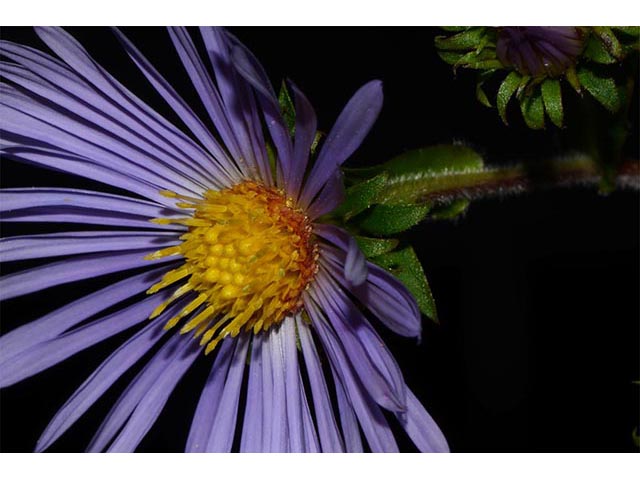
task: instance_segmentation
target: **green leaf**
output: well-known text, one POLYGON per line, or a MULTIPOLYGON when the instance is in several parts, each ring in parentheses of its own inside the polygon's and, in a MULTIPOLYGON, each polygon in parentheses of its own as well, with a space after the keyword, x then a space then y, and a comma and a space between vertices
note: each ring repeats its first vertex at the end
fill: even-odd
POLYGON ((588 39, 583 54, 584 57, 589 59, 594 62, 602 64, 612 64, 617 62, 616 58, 610 54, 601 40, 601 39, 594 35, 590 35, 588 39))
POLYGON ((509 102, 521 82, 522 78, 519 73, 513 71, 507 75, 507 76, 500 86, 497 95, 496 102, 499 114, 505 125, 509 125, 506 116, 506 109, 509 102))
POLYGON ((521 111, 526 124, 531 129, 544 129, 544 106, 541 92, 537 91, 534 94, 521 98, 520 103, 521 111))
POLYGON ((482 171, 483 167, 483 161, 481 156, 471 148, 461 145, 438 145, 409 151, 396 157, 379 167, 389 173, 389 178, 386 185, 378 195, 377 203, 392 205, 410 205, 416 203, 423 203, 426 194, 442 188, 442 183, 447 181, 454 172, 463 174, 482 171))
POLYGON ((565 77, 569 83, 578 94, 582 96, 582 88, 576 72, 575 67, 571 66, 565 73, 565 77))
POLYGON ((434 42, 437 49, 444 50, 460 50, 464 51, 477 48, 478 44, 480 44, 485 33, 485 27, 474 27, 452 36, 437 36, 434 42))
POLYGON ((415 174, 419 172, 433 174, 448 171, 472 171, 480 170, 485 166, 482 158, 476 151, 469 147, 462 145, 437 145, 408 151, 397 156, 385 163, 382 168, 389 173, 391 177, 395 176, 415 174))
POLYGON ((466 199, 456 199, 450 203, 443 205, 435 207, 430 211, 429 216, 430 219, 439 220, 445 220, 452 219, 460 215, 465 212, 470 204, 470 201, 466 199))
POLYGON ((397 247, 399 240, 395 239, 387 239, 373 238, 361 236, 355 236, 355 239, 360 249, 367 259, 368 258, 375 257, 389 252, 393 250, 397 247))
POLYGON ((482 104, 487 107, 492 107, 491 103, 488 98, 486 94, 482 88, 482 86, 484 82, 478 82, 476 85, 476 97, 478 101, 482 104))
POLYGON ((563 108, 561 90, 560 81, 556 79, 546 79, 541 85, 541 91, 545 109, 550 119, 557 127, 561 128, 563 124, 563 108))
POLYGON ((577 73, 579 80, 586 90, 601 104, 611 112, 616 112, 620 106, 620 96, 613 79, 609 78, 603 78, 598 76, 590 70, 586 68, 582 68, 577 73))
POLYGON ((398 251, 385 254, 371 260, 382 267, 387 269, 403 283, 415 298, 421 312, 426 316, 438 324, 438 317, 435 302, 421 264, 412 247, 408 247, 398 251))
POLYGON ((460 32, 465 30, 471 27, 465 26, 440 26, 441 29, 448 32, 460 32))
POLYGON ((357 184, 347 189, 345 200, 332 214, 342 216, 347 220, 367 209, 375 202, 377 196, 382 190, 386 184, 388 177, 386 171, 370 179, 357 184))
POLYGON ((283 80, 281 87, 278 98, 282 114, 290 134, 293 137, 295 133, 295 117, 296 119, 295 107, 287 88, 285 83, 283 80))
POLYGON ((430 205, 385 205, 381 204, 375 206, 363 213, 361 218, 355 223, 365 231, 374 235, 387 236, 394 235, 405 231, 419 223, 425 218, 430 208, 430 205))
POLYGON ((620 61, 624 56, 622 46, 610 27, 597 26, 593 28, 594 34, 598 37, 610 55, 614 57, 620 61))
POLYGON ((320 141, 325 135, 322 131, 317 131, 315 135, 311 145, 310 150, 311 155, 314 155, 320 141))

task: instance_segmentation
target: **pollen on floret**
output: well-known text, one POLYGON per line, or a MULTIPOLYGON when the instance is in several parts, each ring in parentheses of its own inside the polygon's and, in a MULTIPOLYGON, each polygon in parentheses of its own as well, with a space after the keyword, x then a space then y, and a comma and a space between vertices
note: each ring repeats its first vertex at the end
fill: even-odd
POLYGON ((169 191, 161 191, 162 195, 180 200, 178 207, 194 211, 191 216, 177 219, 153 219, 157 223, 175 223, 189 226, 188 231, 180 237, 182 244, 163 249, 144 257, 150 260, 171 256, 181 256, 186 260, 183 265, 165 274, 161 281, 149 288, 148 293, 154 293, 187 277, 187 282, 175 290, 171 296, 154 310, 149 318, 156 318, 175 300, 189 293, 197 295, 181 311, 167 322, 165 329, 173 328, 184 318, 193 314, 181 329, 181 333, 195 331, 202 345, 206 344, 205 353, 212 351, 221 339, 229 335, 235 336, 242 331, 261 332, 282 321, 286 316, 299 310, 302 304, 300 297, 316 274, 318 253, 309 219, 282 192, 251 181, 246 181, 233 187, 218 191, 208 190, 201 199, 183 196, 169 191))

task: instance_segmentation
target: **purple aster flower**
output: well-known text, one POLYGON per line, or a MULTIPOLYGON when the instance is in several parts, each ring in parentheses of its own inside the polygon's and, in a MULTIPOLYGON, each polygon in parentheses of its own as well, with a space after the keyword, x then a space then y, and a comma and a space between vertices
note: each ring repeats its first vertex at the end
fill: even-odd
POLYGON ((0 336, 0 386, 12 385, 133 326, 138 329, 95 370, 58 411, 38 441, 36 451, 46 450, 126 372, 137 367, 138 372, 95 433, 87 451, 133 451, 156 421, 177 384, 196 359, 210 353, 211 370, 200 395, 185 450, 229 452, 237 435, 242 452, 317 452, 398 451, 388 419, 394 417, 420 451, 447 452, 447 443, 439 428, 407 386, 395 360, 369 322, 371 315, 400 336, 419 337, 421 329, 419 310, 407 289, 386 271, 367 262, 348 233, 335 226, 317 223, 318 218, 334 209, 342 199, 341 164, 357 149, 376 119, 382 106, 381 82, 371 81, 358 90, 344 108, 309 169, 309 153, 316 131, 316 114, 304 94, 291 84, 296 106, 295 135, 292 139, 282 117, 277 98, 261 65, 237 39, 223 29, 201 28, 207 58, 201 59, 189 34, 182 28, 169 28, 170 38, 216 130, 213 134, 122 32, 114 31, 129 56, 188 129, 190 137, 146 105, 92 59, 78 42, 60 28, 37 28, 36 33, 59 58, 12 42, 1 41, 2 69, 6 82, 1 85, 2 154, 17 160, 85 177, 130 192, 132 196, 63 188, 16 188, 1 190, 1 215, 6 222, 60 222, 94 226, 92 230, 10 237, 0 243, 2 262, 70 255, 74 256, 5 276, 0 281, 0 298, 4 300, 107 274, 138 269, 136 273, 0 336), (272 142, 277 159, 272 169, 265 144, 272 142))
POLYGON ((500 27, 498 33, 496 51, 498 58, 503 65, 513 67, 521 74, 535 77, 542 76, 556 77, 565 72, 570 66, 574 65, 583 48, 583 35, 577 27, 500 27))

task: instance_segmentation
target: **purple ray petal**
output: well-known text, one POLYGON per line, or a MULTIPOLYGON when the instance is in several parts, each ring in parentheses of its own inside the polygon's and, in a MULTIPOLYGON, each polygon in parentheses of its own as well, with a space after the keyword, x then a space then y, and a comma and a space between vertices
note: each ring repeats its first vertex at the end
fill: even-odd
POLYGON ((243 379, 247 356, 250 334, 242 333, 238 338, 226 379, 220 401, 220 405, 217 410, 206 448, 206 452, 217 452, 226 453, 230 452, 232 447, 236 428, 236 424, 240 393, 243 379))
POLYGON ((287 418, 287 394, 285 374, 285 362, 283 348, 283 341, 281 333, 282 324, 278 327, 271 328, 268 333, 268 339, 263 345, 263 350, 266 346, 266 352, 271 358, 271 373, 273 385, 273 396, 272 409, 266 421, 271 423, 271 432, 270 451, 275 453, 286 452, 290 452, 289 433, 287 418))
MULTIPOLYGON (((79 257, 48 264, 4 276, 0 280, 0 300, 4 300, 75 281, 151 265, 150 260, 145 260, 144 256, 155 251, 147 249, 146 250, 130 251, 114 253, 100 253, 83 255, 79 257)), ((154 260, 153 264, 175 261, 177 257, 167 257, 154 260)))
POLYGON ((197 194, 204 189, 202 185, 195 182, 176 169, 162 164, 139 150, 115 138, 108 132, 89 128, 86 123, 67 114, 58 107, 30 98, 9 85, 0 84, 0 113, 2 120, 2 129, 10 134, 18 135, 54 146, 64 151, 91 158, 93 162, 112 169, 120 171, 135 178, 141 178, 156 185, 159 189, 170 189, 183 194, 197 194))
POLYGON ((449 447, 445 437, 438 426, 409 388, 407 388, 407 411, 406 415, 397 415, 398 419, 405 430, 414 443, 421 452, 448 453, 449 447))
POLYGON ((242 154, 235 133, 226 116, 219 93, 213 83, 206 70, 186 29, 170 26, 168 30, 174 46, 200 98, 225 145, 230 152, 244 176, 247 172, 246 165, 242 160, 242 154))
POLYGON ((382 91, 382 82, 375 80, 366 84, 357 91, 344 108, 326 139, 315 164, 310 173, 301 198, 301 203, 304 208, 308 207, 318 192, 335 171, 360 145, 376 120, 382 107, 383 96, 382 91))
POLYGON ((294 94, 295 102, 295 134, 293 156, 290 169, 287 173, 286 184, 287 193, 293 198, 297 199, 300 193, 303 179, 306 171, 311 147, 315 137, 317 128, 317 120, 315 112, 312 106, 305 95, 298 88, 293 82, 290 82, 290 86, 294 94))
POLYGON ((301 378, 300 381, 300 394, 302 401, 302 413, 303 417, 302 421, 303 425, 304 436, 303 453, 320 453, 320 445, 318 441, 318 438, 309 407, 308 402, 301 378))
MULTIPOLYGON (((173 362, 177 361, 178 357, 184 352, 191 339, 174 333, 136 376, 121 395, 105 418, 90 442, 86 450, 88 452, 102 452, 118 433, 148 391, 169 366, 173 362)), ((122 373, 117 371, 118 376, 113 379, 117 379, 122 373)), ((110 366, 108 373, 114 366, 110 366)), ((136 355, 136 360, 140 359, 136 355)))
POLYGON ((247 396, 240 447, 240 451, 246 453, 253 453, 262 451, 263 427, 264 420, 263 413, 263 405, 266 398, 263 396, 262 379, 263 375, 262 370, 262 341, 263 335, 257 335, 252 338, 251 355, 247 392, 247 396))
POLYGON ((406 407, 406 397, 405 386, 402 374, 397 364, 383 342, 359 311, 339 287, 334 285, 332 281, 327 279, 327 274, 322 269, 318 274, 309 294, 322 308, 334 329, 344 348, 345 353, 359 376, 363 385, 378 404, 391 411, 404 411, 406 407))
MULTIPOLYGON (((1 62, 0 66, 6 78, 30 92, 27 96, 48 107, 63 116, 72 118, 78 121, 79 126, 75 131, 81 135, 86 136, 83 132, 96 133, 106 133, 110 139, 138 152, 138 156, 144 159, 148 163, 171 167, 175 166, 186 177, 192 179, 200 185, 208 184, 215 180, 205 168, 186 159, 183 152, 170 151, 162 146, 150 141, 151 137, 139 134, 140 126, 129 122, 123 124, 107 115, 103 109, 100 95, 93 95, 90 103, 83 99, 78 99, 66 92, 61 88, 42 79, 24 67, 6 62, 1 62)), ((35 110, 28 110, 27 113, 35 114, 35 110)), ((210 171, 213 165, 207 165, 210 171)))
POLYGON ((389 273, 372 263, 368 263, 368 275, 366 283, 357 287, 352 287, 344 277, 343 265, 345 264, 345 253, 325 246, 322 250, 323 263, 334 279, 357 298, 386 326, 397 334, 410 337, 420 337, 421 331, 421 316, 414 298, 402 283, 389 273))
POLYGON ((173 125, 135 96, 106 71, 91 59, 84 48, 68 34, 61 29, 36 27, 36 32, 45 43, 71 67, 75 73, 81 76, 116 107, 129 119, 137 119, 136 129, 141 132, 145 132, 157 141, 163 142, 167 145, 173 145, 177 152, 183 152, 187 158, 197 161, 205 168, 208 163, 203 157, 203 151, 188 137, 173 125))
POLYGON ((310 330, 307 324, 298 318, 297 325, 302 352, 304 356, 305 364, 308 374, 314 406, 315 414, 318 426, 318 432, 323 452, 341 453, 345 451, 340 433, 338 430, 326 383, 316 348, 311 336, 310 330))
POLYGON ((273 372, 271 349, 271 339, 270 332, 262 332, 254 337, 254 343, 257 338, 261 338, 261 349, 260 347, 262 370, 262 421, 262 439, 260 447, 258 451, 268 453, 273 452, 272 433, 274 429, 273 424, 273 416, 277 407, 274 399, 275 395, 274 391, 273 372))
POLYGON ((349 240, 349 245, 344 265, 344 276, 348 283, 355 287, 362 285, 367 280, 367 262, 355 239, 352 236, 349 240))
POLYGON ((7 359, 28 349, 37 344, 51 339, 93 315, 110 307, 145 290, 158 281, 169 268, 164 267, 142 273, 113 284, 68 304, 38 319, 4 334, 0 339, 0 363, 4 363, 7 359))
POLYGON ((180 338, 180 344, 176 349, 176 355, 168 354, 169 362, 157 362, 163 365, 162 372, 144 393, 120 432, 109 448, 107 452, 133 452, 157 419, 178 382, 193 363, 201 351, 197 341, 192 338, 187 336, 180 338))
POLYGON ((178 235, 167 232, 135 232, 102 231, 98 232, 70 232, 10 237, 0 240, 0 261, 4 262, 29 259, 97 252, 131 250, 142 248, 154 248, 159 249, 180 243, 178 235))
POLYGON ((218 348, 217 355, 208 378, 200 396, 200 398, 191 426, 187 442, 185 451, 197 453, 206 451, 206 447, 219 406, 224 387, 224 383, 235 348, 236 340, 231 337, 227 337, 218 348))
POLYGON ((327 320, 313 301, 305 301, 305 306, 312 319, 312 323, 322 342, 325 351, 329 357, 331 366, 337 383, 341 382, 344 389, 353 407, 370 447, 373 452, 398 452, 398 448, 394 437, 380 409, 362 385, 361 381, 365 380, 360 375, 356 375, 338 339, 328 326, 327 320))
POLYGON ((44 206, 57 206, 80 207, 88 209, 106 210, 131 214, 147 218, 168 217, 175 217, 178 210, 171 210, 155 203, 123 196, 86 190, 59 188, 14 188, 0 190, 0 212, 44 206))
MULTIPOLYGON (((35 165, 56 171, 60 171, 87 178, 104 184, 123 189, 151 200, 167 208, 172 208, 176 200, 167 198, 161 195, 158 187, 151 184, 142 179, 138 179, 112 169, 94 163, 86 158, 72 154, 62 152, 53 148, 17 147, 13 146, 0 150, 1 153, 14 160, 35 165)), ((5 138, 0 138, 0 145, 4 142, 5 138)))
POLYGON ((284 319, 280 326, 279 331, 274 333, 280 337, 282 349, 283 364, 285 376, 284 377, 286 400, 286 415, 288 422, 289 443, 290 451, 294 453, 299 453, 305 451, 304 427, 303 422, 303 402, 298 361, 298 354, 296 344, 296 331, 294 318, 290 317, 284 319))
POLYGON ((234 168, 230 168, 233 164, 227 153, 203 123, 169 83, 162 76, 120 30, 114 28, 113 31, 125 50, 147 79, 196 137, 211 153, 210 163, 216 175, 212 175, 212 179, 219 179, 224 176, 228 185, 239 182, 239 178, 234 168))
POLYGON ((258 95, 265 119, 266 124, 278 154, 278 179, 279 185, 284 187, 285 177, 291 168, 292 156, 292 145, 290 136, 281 114, 277 98, 261 65, 248 49, 234 39, 236 42, 231 51, 231 57, 238 73, 249 83, 253 86, 258 95))
POLYGON ((336 394, 338 409, 340 413, 341 426, 344 436, 344 441, 347 452, 354 453, 363 452, 363 448, 361 435, 356 416, 352 405, 345 392, 340 379, 336 374, 334 369, 332 369, 336 394))
POLYGON ((318 195, 307 209, 307 214, 311 220, 315 220, 321 216, 334 210, 337 206, 341 204, 346 195, 343 178, 343 172, 338 168, 324 185, 318 195))
MULTIPOLYGON (((132 366, 158 342, 165 332, 162 328, 166 321, 179 311, 186 303, 178 302, 171 306, 161 315, 150 323, 131 338, 125 342, 104 361, 73 394, 55 415, 39 439, 35 450, 40 452, 46 449, 85 413, 119 377, 132 366)), ((174 342, 178 340, 178 335, 174 335, 174 342)))
POLYGON ((251 178, 262 179, 266 185, 271 186, 271 173, 262 132, 262 127, 253 95, 249 87, 231 64, 230 53, 230 45, 226 34, 222 28, 201 27, 200 30, 216 80, 227 118, 232 126, 245 160, 255 172, 251 178))
POLYGON ((4 222, 54 223, 59 224, 64 223, 88 225, 112 226, 140 228, 149 228, 156 231, 162 230, 174 232, 178 235, 186 229, 184 226, 172 224, 162 225, 151 223, 148 218, 131 215, 123 213, 105 210, 94 210, 82 208, 60 206, 62 207, 38 207, 12 211, 7 213, 2 213, 2 218, 4 222))
POLYGON ((12 357, 6 362, 0 364, 0 388, 11 385, 42 371, 101 341, 125 330, 147 319, 155 307, 168 296, 167 292, 153 297, 149 297, 133 305, 107 316, 103 317, 54 339, 41 343, 22 353, 12 357))

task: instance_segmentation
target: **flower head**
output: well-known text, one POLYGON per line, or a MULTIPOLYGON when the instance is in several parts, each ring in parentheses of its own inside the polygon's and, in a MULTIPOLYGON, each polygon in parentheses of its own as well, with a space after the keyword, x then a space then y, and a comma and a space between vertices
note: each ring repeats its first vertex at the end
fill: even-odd
POLYGON ((584 33, 576 27, 502 27, 498 29, 496 48, 497 57, 504 66, 512 66, 521 74, 536 77, 545 76, 556 77, 564 72, 575 63, 584 46, 584 33))
POLYGON ((59 57, 6 41, 0 42, 6 83, 1 84, 2 154, 14 159, 81 176, 131 192, 130 196, 75 189, 6 189, 1 192, 3 221, 51 222, 101 226, 104 230, 78 231, 5 238, 0 244, 2 262, 74 254, 68 258, 0 278, 0 298, 7 299, 106 274, 145 269, 0 336, 0 386, 14 384, 128 328, 139 329, 95 370, 60 409, 38 441, 37 450, 47 449, 130 368, 138 371, 92 439, 88 451, 133 451, 155 422, 182 376, 197 361, 211 363, 211 372, 203 388, 186 444, 187 451, 231 451, 235 435, 240 435, 240 451, 396 451, 397 445, 383 410, 393 414, 420 451, 447 451, 447 443, 438 427, 407 386, 395 361, 368 320, 372 315, 397 334, 417 338, 421 321, 416 302, 403 285, 386 271, 367 262, 348 232, 318 221, 340 203, 343 185, 339 167, 361 144, 382 108, 381 82, 367 82, 347 103, 309 169, 310 151, 316 134, 317 116, 304 94, 291 84, 295 100, 295 135, 290 134, 267 76, 253 55, 234 37, 222 29, 200 28, 208 58, 202 59, 186 29, 169 28, 170 38, 216 130, 213 134, 121 31, 114 31, 127 53, 188 129, 189 136, 151 109, 93 60, 78 42, 60 28, 37 28, 38 35, 59 57), (267 144, 274 145, 276 164, 270 164, 267 144), (143 357, 155 348, 155 353, 141 366, 143 357))

